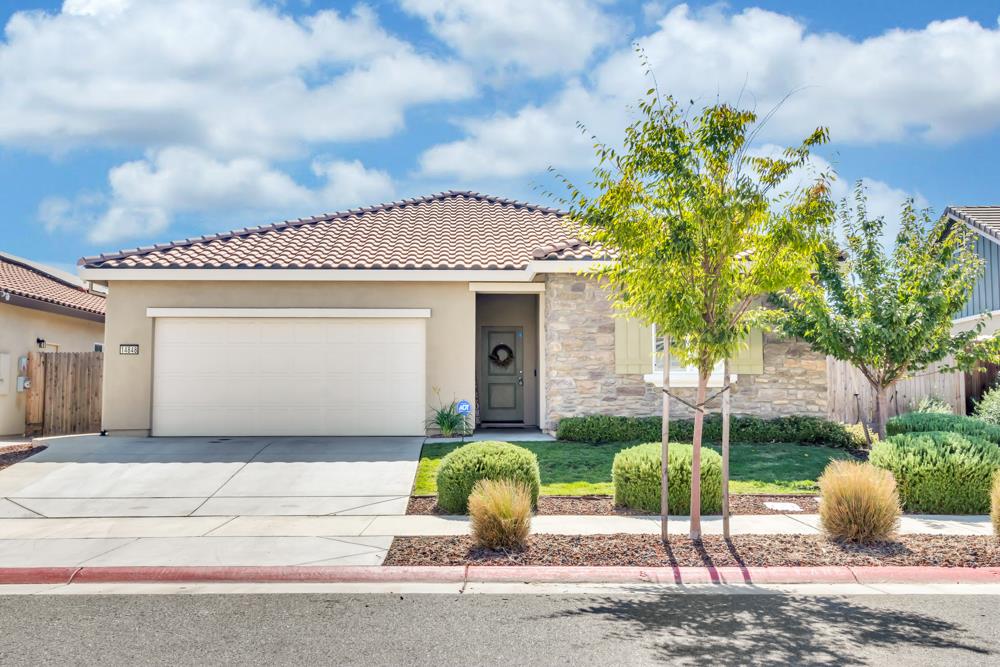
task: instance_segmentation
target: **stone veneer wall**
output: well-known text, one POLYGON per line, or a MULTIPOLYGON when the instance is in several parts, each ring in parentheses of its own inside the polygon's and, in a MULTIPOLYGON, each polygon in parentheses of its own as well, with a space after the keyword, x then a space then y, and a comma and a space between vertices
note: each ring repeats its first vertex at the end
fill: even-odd
MULTIPOLYGON (((553 430, 561 417, 599 414, 626 416, 659 415, 662 409, 661 390, 645 381, 642 375, 619 375, 615 373, 615 347, 612 309, 606 292, 596 280, 571 274, 549 274, 546 281, 545 318, 545 383, 546 401, 545 430, 553 430)), ((732 388, 732 413, 765 417, 789 415, 809 415, 825 417, 827 413, 827 377, 825 357, 810 350, 806 343, 766 334, 764 338, 764 373, 760 375, 741 375, 732 388)), ((691 416, 691 410, 675 400, 671 406, 671 414, 680 417, 691 416)), ((685 399, 694 401, 694 388, 680 390, 685 399)))

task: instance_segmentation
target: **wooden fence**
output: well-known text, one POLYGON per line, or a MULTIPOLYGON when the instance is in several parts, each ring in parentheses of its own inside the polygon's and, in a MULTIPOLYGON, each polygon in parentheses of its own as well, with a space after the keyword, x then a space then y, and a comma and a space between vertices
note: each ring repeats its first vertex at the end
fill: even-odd
POLYGON ((99 432, 101 428, 101 401, 103 354, 99 352, 34 352, 29 354, 28 375, 30 382, 26 398, 26 434, 34 436, 62 435, 99 432))
POLYGON ((981 371, 969 372, 965 373, 965 392, 966 412, 971 413, 975 406, 975 402, 979 400, 986 391, 997 385, 997 380, 1000 375, 1000 365, 996 364, 986 363, 981 371))
MULTIPOLYGON (((852 364, 827 357, 828 399, 828 417, 832 420, 855 423, 862 419, 870 423, 874 420, 875 396, 864 376, 852 364)), ((935 370, 939 366, 935 365, 915 375, 898 382, 889 396, 889 412, 891 416, 910 411, 925 397, 933 397, 948 403, 956 414, 965 414, 965 377, 963 373, 940 373, 935 370)))

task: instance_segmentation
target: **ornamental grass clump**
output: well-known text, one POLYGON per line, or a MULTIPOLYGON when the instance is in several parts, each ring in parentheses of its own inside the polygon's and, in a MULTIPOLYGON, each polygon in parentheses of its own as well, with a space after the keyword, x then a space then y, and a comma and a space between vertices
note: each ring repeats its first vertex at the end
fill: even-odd
POLYGON ((473 442, 454 450, 444 457, 437 474, 438 506, 448 512, 461 515, 466 512, 469 497, 475 484, 482 479, 519 481, 529 488, 531 507, 536 506, 540 485, 540 473, 536 455, 529 450, 509 443, 496 441, 473 442))
POLYGON ((891 473, 868 464, 845 460, 830 462, 818 481, 821 490, 820 519, 822 528, 829 537, 836 540, 865 544, 889 540, 898 527, 901 510, 895 481, 891 473))
MULTIPOLYGON (((615 505, 656 513, 660 512, 661 490, 661 443, 652 442, 621 450, 615 456, 612 467, 615 505)), ((668 498, 670 515, 687 515, 690 511, 693 448, 691 444, 671 442, 669 446, 669 494, 668 498)), ((718 452, 703 447, 701 454, 701 507, 703 514, 720 513, 722 505, 722 489, 721 458, 718 452)))
POLYGON ((522 482, 505 479, 497 480, 482 479, 476 482, 470 495, 468 501, 472 537, 476 545, 483 548, 495 550, 523 550, 530 531, 532 504, 531 492, 528 486, 522 482))
POLYGON ((891 472, 895 478, 903 506, 909 512, 940 514, 986 514, 989 510, 991 485, 995 474, 1000 468, 1000 448, 997 444, 976 437, 950 432, 928 432, 896 435, 874 446, 869 459, 870 464, 891 472))

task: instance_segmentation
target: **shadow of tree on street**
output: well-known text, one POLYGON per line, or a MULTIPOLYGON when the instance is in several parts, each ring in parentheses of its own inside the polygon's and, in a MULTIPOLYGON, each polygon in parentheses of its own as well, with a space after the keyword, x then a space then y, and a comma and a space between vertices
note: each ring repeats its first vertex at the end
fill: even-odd
POLYGON ((948 649, 964 651, 981 660, 994 652, 980 644, 961 626, 927 614, 865 605, 844 597, 820 597, 771 594, 698 594, 639 595, 632 598, 591 599, 587 605, 560 613, 554 617, 602 616, 615 624, 608 638, 651 643, 657 658, 672 664, 707 665, 783 664, 800 666, 867 665, 866 648, 878 647, 948 649))

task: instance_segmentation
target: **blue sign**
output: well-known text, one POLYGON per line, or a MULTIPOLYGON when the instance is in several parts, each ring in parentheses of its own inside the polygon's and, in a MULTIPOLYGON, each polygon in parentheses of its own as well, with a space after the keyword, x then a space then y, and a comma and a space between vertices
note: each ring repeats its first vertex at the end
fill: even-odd
POLYGON ((460 400, 456 405, 456 409, 459 414, 464 415, 469 415, 472 411, 472 407, 469 401, 465 400, 460 400))

